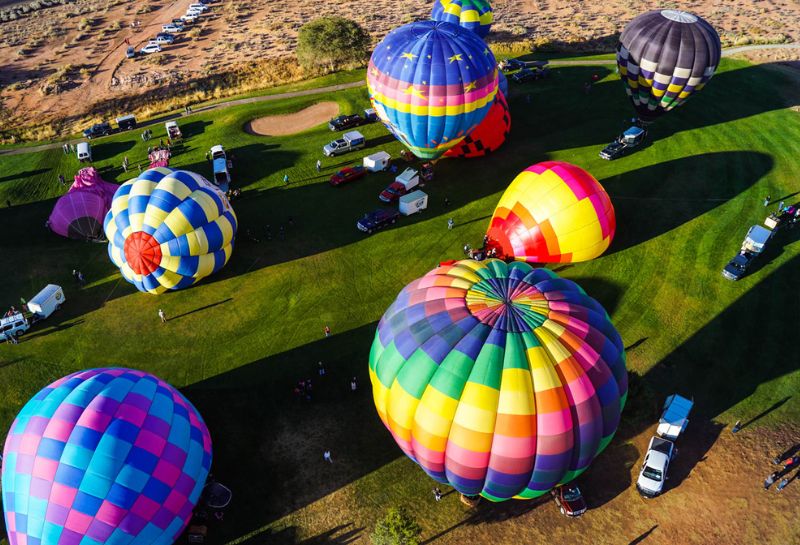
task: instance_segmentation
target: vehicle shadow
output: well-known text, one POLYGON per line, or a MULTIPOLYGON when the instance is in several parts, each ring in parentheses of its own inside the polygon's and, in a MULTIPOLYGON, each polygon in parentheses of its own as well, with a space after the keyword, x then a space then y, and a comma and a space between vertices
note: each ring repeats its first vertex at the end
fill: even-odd
POLYGON ((610 196, 615 210, 617 225, 616 235, 606 254, 612 254, 633 247, 674 229, 729 201, 745 191, 770 172, 775 164, 771 156, 762 153, 746 151, 733 151, 701 154, 665 162, 626 172, 600 181, 610 196), (670 208, 670 214, 659 213, 666 205, 670 208), (704 178, 698 178, 698 173, 703 173, 704 178))
POLYGON ((668 493, 670 489, 678 487, 698 464, 704 462, 708 452, 719 437, 725 426, 720 423, 707 420, 693 419, 676 445, 679 453, 670 465, 668 479, 664 493, 668 493))
POLYGON ((122 140, 120 141, 115 141, 98 143, 91 146, 93 162, 103 161, 131 150, 136 144, 136 140, 122 140))

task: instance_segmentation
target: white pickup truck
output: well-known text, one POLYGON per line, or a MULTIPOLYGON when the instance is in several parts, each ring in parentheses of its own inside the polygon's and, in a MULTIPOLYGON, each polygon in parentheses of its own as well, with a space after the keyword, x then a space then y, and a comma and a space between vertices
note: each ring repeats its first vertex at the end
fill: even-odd
POLYGON ((672 441, 654 436, 651 438, 645 458, 635 487, 644 498, 652 498, 661 494, 664 489, 665 482, 668 478, 668 471, 670 463, 677 453, 677 449, 672 441))

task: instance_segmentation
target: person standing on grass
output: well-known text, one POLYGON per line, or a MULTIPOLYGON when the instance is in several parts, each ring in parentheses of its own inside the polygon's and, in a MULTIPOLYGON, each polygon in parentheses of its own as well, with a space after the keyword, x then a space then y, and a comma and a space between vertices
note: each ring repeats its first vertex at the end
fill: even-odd
POLYGON ((77 279, 81 287, 84 287, 86 283, 85 278, 81 271, 78 271, 77 274, 77 279))
POLYGON ((770 203, 771 199, 771 195, 767 195, 764 200, 763 205, 764 203, 764 207, 767 207, 770 203))
POLYGON ((288 174, 285 174, 283 178, 283 183, 286 185, 290 184, 289 183, 289 178, 288 174))
POLYGON ((162 323, 166 323, 167 322, 167 318, 163 310, 161 309, 158 310, 158 315, 162 323))
POLYGON ((142 167, 140 163, 137 163, 138 172, 141 174, 142 170, 142 167))
POLYGON ((773 483, 774 483, 778 476, 778 472, 773 472, 765 479, 764 484, 764 490, 768 490, 773 483))
POLYGON ((66 185, 66 181, 64 176, 63 174, 59 174, 58 179, 62 186, 64 186, 66 185))
POLYGON ((327 325, 325 325, 324 330, 324 334, 326 338, 330 337, 331 333, 331 330, 329 326, 327 325))
POLYGON ((318 366, 319 377, 320 376, 325 376, 326 372, 325 366, 324 365, 322 361, 319 361, 318 366))
POLYGON ((333 464, 333 462, 330 450, 325 450, 323 454, 323 459, 331 464, 333 464))
POLYGON ((351 389, 351 393, 355 393, 357 391, 358 385, 357 381, 357 377, 354 376, 351 381, 350 384, 351 389))
POLYGON ((432 491, 436 502, 438 502, 441 500, 442 496, 441 490, 437 487, 434 487, 432 491))
POLYGON ((316 170, 318 173, 321 172, 321 160, 318 159, 316 162, 316 170))
POLYGON ((454 226, 454 222, 453 218, 449 218, 451 219, 448 219, 448 230, 452 230, 454 226))

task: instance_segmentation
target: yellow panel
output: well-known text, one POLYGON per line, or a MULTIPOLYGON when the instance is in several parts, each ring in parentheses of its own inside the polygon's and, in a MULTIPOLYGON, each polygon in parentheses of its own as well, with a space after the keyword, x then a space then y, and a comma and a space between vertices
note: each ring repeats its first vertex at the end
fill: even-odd
POLYGON ((129 214, 129 220, 130 228, 132 232, 139 231, 143 230, 145 214, 143 213, 137 213, 135 214, 129 214))
POLYGON ((187 186, 182 182, 177 179, 167 175, 166 177, 162 178, 158 184, 158 189, 163 190, 177 197, 181 201, 186 200, 192 193, 188 186, 187 186))
POLYGON ((161 209, 156 206, 148 204, 145 213, 144 223, 149 226, 157 229, 164 221, 170 212, 161 209))
POLYGON ((176 285, 182 280, 182 276, 167 269, 158 279, 159 283, 163 286, 168 289, 172 288, 176 285))
POLYGON ((207 276, 213 272, 215 261, 213 254, 204 254, 199 257, 197 270, 194 275, 195 277, 200 278, 207 276))
POLYGON ((533 403, 533 390, 530 371, 525 369, 504 369, 502 373, 501 383, 501 387, 497 409, 497 413, 520 415, 528 415, 535 414, 535 407, 533 403))
POLYGON ((397 380, 395 381, 390 390, 389 403, 387 412, 390 418, 405 429, 410 430, 413 423, 413 417, 419 401, 404 390, 397 380))
POLYGON ((417 408, 414 418, 416 425, 431 434, 437 435, 441 437, 446 437, 448 433, 455 414, 458 402, 435 389, 434 387, 428 385, 417 408))
MULTIPOLYGON (((162 257, 160 262, 160 266, 168 271, 174 272, 178 270, 181 261, 180 257, 168 255, 162 252, 162 257)), ((167 245, 161 245, 162 250, 167 245)))
POLYGON ((188 219, 182 213, 179 208, 174 208, 165 219, 163 223, 167 225, 176 238, 188 233, 194 229, 188 219))
POLYGON ((196 191, 190 196, 203 210, 206 217, 206 222, 210 222, 219 216, 218 207, 216 202, 211 195, 203 191, 196 191))

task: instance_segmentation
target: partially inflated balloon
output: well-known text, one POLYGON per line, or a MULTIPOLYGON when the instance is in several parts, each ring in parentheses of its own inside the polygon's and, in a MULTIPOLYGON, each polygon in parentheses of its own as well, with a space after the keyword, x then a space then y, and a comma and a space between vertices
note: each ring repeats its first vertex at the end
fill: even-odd
POLYGON ((379 323, 370 354, 370 375, 377 412, 401 449, 429 475, 467 495, 479 494, 495 502, 515 498, 533 498, 577 477, 608 444, 616 431, 628 392, 623 343, 602 306, 575 284, 544 268, 533 269, 529 264, 490 259, 485 261, 466 260, 439 267, 404 288, 379 323))
POLYGON ((94 167, 87 167, 78 171, 72 184, 67 193, 58 199, 48 220, 48 225, 56 234, 75 239, 88 240, 102 238, 103 234, 103 221, 110 207, 113 196, 119 186, 102 180, 94 167))
POLYGON ((601 255, 609 246, 614 236, 616 224, 614 209, 607 193, 595 178, 583 169, 565 162, 549 161, 531 166, 516 177, 501 198, 494 212, 487 234, 492 243, 500 248, 501 255, 533 263, 577 262, 593 259, 601 255))
POLYGON ((617 53, 617 62, 621 78, 641 121, 649 122, 666 112, 680 105, 691 96, 702 89, 714 74, 721 57, 721 47, 719 35, 710 24, 695 14, 676 10, 650 11, 635 18, 626 26, 621 35, 617 53))
POLYGON ((56 381, 39 392, 25 405, 13 423, 5 444, 2 471, 3 504, 10 545, 107 545, 129 544, 172 545, 190 520, 211 466, 211 440, 204 422, 190 402, 173 387, 152 375, 131 369, 108 368, 82 371, 56 381))
POLYGON ((483 157, 496 150, 504 143, 511 127, 511 118, 505 96, 498 90, 493 106, 479 126, 460 142, 458 146, 448 151, 444 156, 449 157, 470 158, 477 157, 483 157))
POLYGON ((370 60, 367 79, 371 101, 380 119, 407 148, 418 157, 429 159, 438 158, 480 124, 491 106, 497 90, 498 82, 496 62, 493 55, 483 41, 472 32, 449 23, 426 21, 405 25, 390 32, 376 48, 370 60))
POLYGON ((508 97, 509 95, 508 79, 502 71, 498 70, 498 90, 502 93, 504 97, 508 97))
POLYGON ((488 0, 435 0, 432 11, 431 19, 435 21, 442 21, 452 23, 468 29, 474 32, 483 39, 488 35, 493 19, 493 12, 490 4, 488 0))
POLYGON ((120 269, 123 277, 143 292, 156 293, 188 287, 222 268, 231 256, 237 227, 237 219, 225 194, 200 175, 191 172, 159 167, 148 170, 122 185, 116 193, 104 224, 111 259, 120 269))

